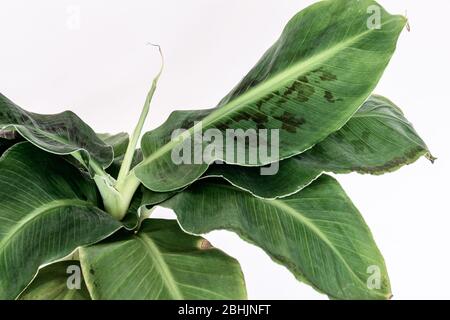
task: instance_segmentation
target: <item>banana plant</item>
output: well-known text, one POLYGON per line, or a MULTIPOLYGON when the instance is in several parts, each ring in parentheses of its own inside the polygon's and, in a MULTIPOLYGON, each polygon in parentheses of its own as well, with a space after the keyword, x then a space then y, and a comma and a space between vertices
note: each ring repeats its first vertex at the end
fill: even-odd
POLYGON ((398 38, 407 24, 406 17, 390 14, 373 0, 329 0, 318 2, 300 12, 290 20, 276 43, 268 49, 250 72, 214 108, 188 111, 176 111, 158 128, 142 134, 162 69, 153 81, 133 134, 98 134, 72 111, 47 116, 29 112, 0 94, 0 299, 247 299, 245 280, 238 261, 213 246, 202 236, 214 230, 229 230, 262 249, 277 263, 283 265, 301 282, 334 299, 388 299, 392 296, 389 278, 383 257, 360 213, 336 180, 337 175, 353 172, 378 175, 394 171, 424 156, 434 162, 427 146, 399 108, 391 100, 372 93, 395 51, 398 38), (197 139, 213 131, 215 138, 239 131, 276 132, 277 140, 265 139, 271 147, 276 146, 276 158, 260 156, 262 146, 245 143, 240 153, 219 144, 204 161, 176 162, 173 155, 188 150, 193 159, 212 143, 197 139), (154 219, 150 214, 158 206, 173 209, 177 220, 154 219), (241 153, 258 156, 250 163, 241 153), (277 169, 272 175, 262 173, 275 165, 277 169))

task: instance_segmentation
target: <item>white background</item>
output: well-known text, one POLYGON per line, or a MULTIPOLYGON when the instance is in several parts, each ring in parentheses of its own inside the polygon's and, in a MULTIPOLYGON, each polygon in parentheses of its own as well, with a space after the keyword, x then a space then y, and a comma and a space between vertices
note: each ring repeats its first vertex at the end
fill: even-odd
MULTIPOLYGON (((159 66, 157 51, 145 43, 154 41, 163 47, 166 59, 166 68, 160 83, 146 128, 151 129, 162 123, 172 110, 212 107, 241 79, 279 35, 283 27, 294 14, 315 1, 295 0, 172 0, 150 1, 74 0, 70 1, 54 0, 27 1, 19 0, 0 0, 0 91, 26 109, 41 113, 56 113, 70 108, 99 132, 131 131, 135 124, 151 80, 159 66), (78 27, 76 14, 80 13, 78 27)), ((408 15, 412 32, 403 32, 395 55, 376 91, 390 98, 401 107, 439 160, 433 166, 424 159, 395 173, 379 177, 352 175, 338 177, 368 223, 387 262, 395 299, 413 299, 449 298, 450 243, 449 176, 449 136, 450 52, 448 24, 450 0, 387 0, 381 2, 390 12, 408 15)), ((208 236, 213 243, 241 261, 248 287, 249 297, 255 299, 322 299, 327 298, 298 282, 287 270, 275 264, 259 249, 226 232, 216 232, 208 236)), ((160 209, 157 215, 167 217, 171 212, 160 209)))

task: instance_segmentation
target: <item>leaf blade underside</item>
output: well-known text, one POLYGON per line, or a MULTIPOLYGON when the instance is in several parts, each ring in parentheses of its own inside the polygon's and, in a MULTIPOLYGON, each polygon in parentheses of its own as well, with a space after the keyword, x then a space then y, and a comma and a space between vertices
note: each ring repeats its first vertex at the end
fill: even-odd
POLYGON ((112 147, 104 143, 88 125, 75 114, 69 110, 58 114, 50 115, 46 115, 29 112, 21 108, 2 94, 0 94, 0 130, 9 130, 13 129, 19 133, 24 138, 43 150, 52 153, 60 155, 67 155, 79 152, 87 164, 92 160, 105 168, 109 166, 113 159, 113 151, 112 147))

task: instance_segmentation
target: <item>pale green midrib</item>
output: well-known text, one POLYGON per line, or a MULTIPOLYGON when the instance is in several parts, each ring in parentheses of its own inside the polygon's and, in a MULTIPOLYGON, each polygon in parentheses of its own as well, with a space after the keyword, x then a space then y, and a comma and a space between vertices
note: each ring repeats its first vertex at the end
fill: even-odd
MULTIPOLYGON (((270 92, 274 91, 285 86, 285 82, 291 81, 290 77, 303 75, 312 70, 316 65, 322 61, 332 57, 343 48, 345 48, 351 44, 355 43, 363 37, 375 30, 369 29, 340 43, 304 61, 298 63, 268 80, 251 89, 237 98, 224 105, 204 118, 199 124, 195 125, 185 132, 186 136, 190 137, 198 126, 207 127, 228 114, 236 111, 237 107, 244 107, 249 103, 253 102, 267 94, 266 89, 271 89, 270 92)), ((154 152, 147 158, 137 166, 132 171, 150 163, 163 155, 181 142, 178 139, 170 141, 154 152)), ((384 26, 396 20, 391 18, 380 25, 384 26)))
POLYGON ((41 215, 46 213, 52 210, 60 207, 77 206, 84 206, 82 207, 93 206, 88 202, 77 199, 60 199, 45 204, 35 209, 25 216, 24 219, 18 221, 16 225, 12 228, 0 242, 0 252, 15 235, 29 223, 41 215))
POLYGON ((154 242, 150 237, 143 233, 139 233, 135 235, 143 244, 147 248, 148 248, 154 261, 156 267, 159 271, 160 274, 164 280, 164 285, 170 290, 168 290, 175 300, 183 300, 184 297, 179 288, 166 262, 165 262, 162 254, 154 242))
MULTIPOLYGON (((362 280, 358 276, 348 264, 345 259, 339 251, 322 231, 309 219, 301 214, 301 213, 280 200, 272 200, 268 201, 264 199, 263 201, 272 206, 274 206, 282 210, 301 222, 304 225, 308 228, 327 244, 330 248, 335 254, 343 263, 345 267, 349 270, 350 274, 362 284, 363 288, 367 288, 367 284, 362 280)), ((386 295, 375 291, 370 291, 385 298, 386 295)))

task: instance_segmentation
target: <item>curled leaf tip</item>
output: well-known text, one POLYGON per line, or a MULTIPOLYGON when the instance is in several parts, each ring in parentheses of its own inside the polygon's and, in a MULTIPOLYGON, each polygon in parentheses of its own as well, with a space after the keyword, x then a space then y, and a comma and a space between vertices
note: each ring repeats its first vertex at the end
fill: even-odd
POLYGON ((405 15, 404 16, 406 22, 405 26, 406 24, 406 28, 409 33, 411 30, 411 29, 408 16, 407 11, 405 11, 405 15))
POLYGON ((148 42, 147 45, 149 45, 158 48, 159 53, 161 58, 161 67, 159 72, 156 78, 159 78, 163 71, 164 67, 164 57, 162 49, 160 45, 148 42))
POLYGON ((438 158, 433 156, 431 153, 427 153, 425 156, 433 165, 438 158))

